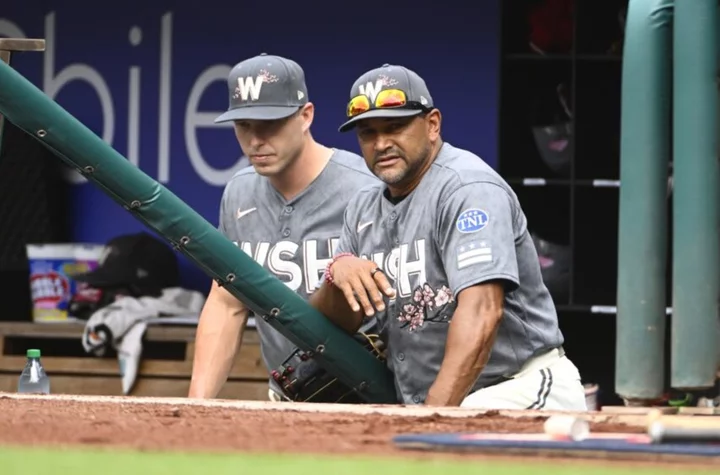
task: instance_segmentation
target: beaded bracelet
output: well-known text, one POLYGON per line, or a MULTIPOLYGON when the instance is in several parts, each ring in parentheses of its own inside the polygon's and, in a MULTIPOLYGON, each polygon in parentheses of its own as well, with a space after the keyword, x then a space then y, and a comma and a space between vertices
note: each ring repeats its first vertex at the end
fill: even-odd
POLYGON ((324 275, 325 275, 325 281, 329 284, 333 284, 333 279, 330 271, 333 264, 340 258, 350 256, 355 256, 351 253, 340 253, 332 258, 332 260, 327 264, 324 275))

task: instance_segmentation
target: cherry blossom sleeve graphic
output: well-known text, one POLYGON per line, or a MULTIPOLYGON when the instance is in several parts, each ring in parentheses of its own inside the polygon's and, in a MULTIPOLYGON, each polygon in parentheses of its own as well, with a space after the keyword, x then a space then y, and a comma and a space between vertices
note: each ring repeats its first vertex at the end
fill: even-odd
POLYGON ((398 321, 402 323, 401 328, 407 328, 411 332, 423 326, 425 322, 448 322, 452 316, 450 312, 444 312, 449 305, 454 303, 454 298, 451 291, 448 287, 443 285, 440 289, 435 290, 428 284, 426 283, 421 286, 418 286, 415 290, 411 301, 402 305, 402 309, 398 317, 398 321))

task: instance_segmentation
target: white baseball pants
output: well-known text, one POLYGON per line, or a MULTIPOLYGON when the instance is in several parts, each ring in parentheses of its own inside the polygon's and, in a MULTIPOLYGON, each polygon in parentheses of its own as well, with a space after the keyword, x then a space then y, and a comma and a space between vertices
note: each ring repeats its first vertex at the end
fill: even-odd
MULTIPOLYGON (((521 371, 516 374, 513 379, 477 391, 468 395, 461 403, 461 407, 479 409, 517 409, 587 411, 585 393, 578 369, 566 356, 560 354, 559 350, 555 349, 528 361, 521 371)), ((270 388, 268 395, 269 401, 280 402, 285 400, 270 388)))
POLYGON ((524 366, 512 379, 477 391, 468 395, 461 403, 461 407, 479 409, 553 410, 562 411, 587 411, 585 392, 578 369, 568 358, 556 348, 546 353, 531 359, 524 366))

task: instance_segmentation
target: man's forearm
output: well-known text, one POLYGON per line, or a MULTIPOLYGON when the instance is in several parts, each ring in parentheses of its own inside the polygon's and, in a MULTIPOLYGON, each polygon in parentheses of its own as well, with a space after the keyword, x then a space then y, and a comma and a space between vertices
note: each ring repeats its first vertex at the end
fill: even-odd
POLYGON ((478 378, 489 358, 502 314, 502 309, 486 309, 479 314, 458 308, 455 313, 450 324, 444 358, 438 376, 430 389, 425 404, 430 405, 457 406, 462 402, 478 378))
POLYGON ((204 307, 198 324, 195 342, 195 350, 190 388, 188 396, 192 398, 212 398, 216 397, 227 380, 230 371, 236 354, 240 346, 249 311, 245 308, 239 308, 225 305, 221 302, 213 302, 204 307))
POLYGON ((349 333, 354 334, 361 327, 363 316, 362 311, 355 312, 351 308, 342 291, 330 284, 323 283, 321 287, 312 294, 309 299, 310 306, 311 305, 336 325, 345 330, 349 333))

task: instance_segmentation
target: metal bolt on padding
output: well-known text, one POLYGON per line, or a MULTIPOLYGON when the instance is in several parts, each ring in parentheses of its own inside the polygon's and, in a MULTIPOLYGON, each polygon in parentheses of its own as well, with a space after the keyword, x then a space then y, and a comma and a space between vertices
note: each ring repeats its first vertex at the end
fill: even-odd
POLYGON ((232 282, 235 280, 235 274, 231 273, 226 276, 227 281, 232 282))
POLYGON ((47 134, 47 132, 45 130, 41 129, 36 132, 36 133, 38 137, 42 138, 46 136, 47 134))
POLYGON ((141 206, 141 202, 138 200, 133 200, 130 205, 131 210, 132 209, 136 209, 140 207, 141 206))
POLYGON ((274 308, 269 312, 269 316, 268 314, 263 314, 261 318, 265 321, 269 321, 271 318, 275 318, 279 315, 280 311, 278 308, 274 308))
POLYGON ((190 242, 190 238, 187 236, 183 236, 182 238, 181 236, 180 243, 182 245, 186 245, 190 242))
POLYGON ((363 391, 368 387, 367 382, 363 381, 358 385, 358 389, 359 391, 363 391))
POLYGON ((324 352, 325 348, 326 347, 322 344, 321 344, 317 346, 315 350, 316 353, 320 353, 320 354, 324 352))
POLYGON ((85 173, 92 174, 95 170, 93 166, 87 166, 83 169, 85 173))

